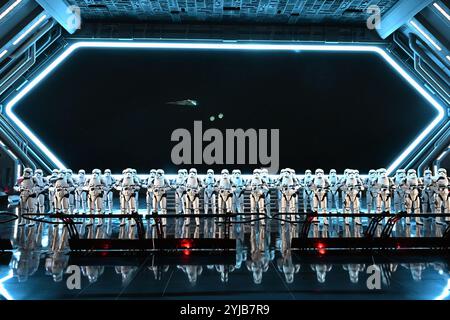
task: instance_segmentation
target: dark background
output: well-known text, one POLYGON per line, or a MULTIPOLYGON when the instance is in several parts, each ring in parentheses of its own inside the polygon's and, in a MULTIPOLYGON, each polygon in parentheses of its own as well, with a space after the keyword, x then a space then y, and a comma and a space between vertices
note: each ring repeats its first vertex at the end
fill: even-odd
MULTIPOLYGON (((402 79, 379 57, 371 54, 219 51, 196 51, 83 49, 77 52, 20 102, 16 111, 60 158, 68 166, 74 169, 110 168, 117 173, 125 167, 133 167, 144 173, 151 168, 162 168, 172 173, 177 171, 170 158, 171 149, 176 143, 170 141, 171 132, 177 128, 187 128, 193 134, 193 120, 203 120, 204 131, 209 127, 224 128, 280 128, 280 167, 291 167, 301 171, 318 168, 343 170, 348 167, 366 172, 370 169, 389 165, 435 115, 425 100, 402 79), (167 105, 166 102, 193 98, 200 103, 197 107, 167 105), (217 119, 218 113, 223 113, 224 119, 217 119), (210 122, 210 116, 216 116, 216 121, 210 122)), ((225 166, 231 169, 237 167, 249 173, 255 166, 225 166)), ((201 173, 209 166, 196 166, 201 173)), ((218 171, 224 166, 211 166, 218 171)))

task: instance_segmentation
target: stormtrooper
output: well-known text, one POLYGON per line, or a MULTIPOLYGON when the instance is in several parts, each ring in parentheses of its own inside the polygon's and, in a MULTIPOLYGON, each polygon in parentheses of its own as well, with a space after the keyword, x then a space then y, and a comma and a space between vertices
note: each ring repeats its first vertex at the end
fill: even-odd
MULTIPOLYGON (((365 189, 361 183, 360 179, 357 179, 353 170, 350 171, 348 171, 347 178, 344 185, 341 187, 344 192, 344 212, 347 214, 353 213, 354 214, 360 214, 360 193, 365 189)), ((357 224, 361 224, 361 221, 359 217, 355 217, 354 221, 357 224)), ((349 224, 349 220, 347 216, 344 220, 345 224, 349 224)))
POLYGON ((41 169, 37 169, 34 176, 35 182, 35 189, 34 187, 36 197, 35 206, 35 212, 44 213, 45 209, 45 194, 48 190, 49 186, 48 185, 47 179, 43 176, 43 172, 41 169))
POLYGON ((309 186, 313 178, 312 173, 313 172, 309 169, 305 171, 305 175, 301 183, 303 191, 303 203, 304 213, 306 213, 308 209, 308 205, 312 210, 312 198, 313 194, 311 190, 310 191, 309 186))
POLYGON ((106 213, 112 213, 113 211, 113 189, 116 182, 115 178, 113 177, 110 169, 105 169, 104 172, 103 180, 105 185, 104 188, 103 207, 106 213))
POLYGON ((184 212, 185 203, 184 202, 184 195, 186 190, 185 185, 187 176, 187 172, 186 169, 179 169, 178 171, 178 175, 174 182, 173 187, 175 190, 175 204, 176 212, 179 214, 184 212))
MULTIPOLYGON (((435 189, 435 210, 437 214, 443 213, 450 214, 450 204, 449 189, 450 185, 446 169, 440 168, 438 171, 434 189, 435 189)), ((450 222, 450 217, 445 217, 445 220, 447 223, 450 222)), ((439 219, 438 223, 441 223, 441 220, 439 219)))
MULTIPOLYGON (((405 194, 404 200, 406 213, 411 215, 411 213, 418 214, 420 213, 420 190, 422 187, 423 183, 421 179, 417 177, 416 171, 413 169, 409 169, 406 178, 403 179, 399 186, 403 190, 405 194)), ((415 217, 416 224, 422 224, 420 217, 415 217)), ((411 222, 408 216, 406 220, 407 225, 411 222)))
POLYGON ((87 197, 85 188, 87 179, 86 180, 85 170, 82 169, 78 171, 78 179, 76 180, 75 199, 75 208, 74 213, 80 213, 78 212, 84 213, 86 212, 87 204, 87 197))
MULTIPOLYGON (((128 168, 122 171, 123 176, 120 182, 115 186, 116 190, 120 191, 120 205, 122 214, 131 214, 137 212, 136 201, 135 195, 137 190, 139 190, 140 187, 136 182, 132 174, 132 170, 128 168)), ((123 219, 121 223, 122 225, 126 222, 123 219)))
MULTIPOLYGON (((100 214, 103 212, 103 204, 104 190, 105 184, 102 178, 100 169, 95 169, 92 171, 92 175, 89 180, 86 181, 86 185, 88 192, 88 205, 90 213, 93 214, 95 213, 100 214)), ((90 219, 90 224, 92 224, 92 219, 90 219)), ((101 219, 100 222, 101 225, 101 219)))
POLYGON ((68 176, 71 176, 65 171, 61 171, 58 176, 54 184, 55 188, 55 196, 54 200, 55 204, 55 209, 56 213, 62 213, 66 214, 69 213, 69 200, 70 194, 74 191, 75 187, 74 186, 73 181, 68 181, 68 176))
MULTIPOLYGON (((136 185, 141 186, 141 181, 137 174, 137 170, 135 169, 130 169, 132 173, 132 175, 136 185)), ((135 190, 135 198, 136 206, 138 209, 139 205, 139 192, 140 188, 135 190)))
POLYGON ((404 183, 404 182, 406 178, 406 171, 403 169, 398 169, 396 172, 394 179, 395 188, 393 201, 394 203, 394 209, 395 213, 398 213, 406 211, 405 204, 405 195, 406 197, 405 189, 400 186, 404 183))
POLYGON ((375 204, 377 196, 376 191, 374 187, 377 179, 377 174, 376 170, 372 169, 370 170, 369 171, 368 176, 365 180, 364 182, 364 186, 366 190, 366 195, 367 213, 371 214, 374 207, 375 209, 376 205, 377 204, 375 204))
MULTIPOLYGON (((346 181, 349 175, 349 174, 352 170, 347 168, 346 170, 345 168, 343 175, 340 179, 338 184, 339 188, 341 191, 341 195, 342 209, 343 207, 344 209, 344 204, 345 196, 345 192, 343 188, 343 186, 345 186, 346 181)), ((343 212, 344 212, 344 210, 343 208, 343 212)))
MULTIPOLYGON (((250 203, 251 219, 254 220, 255 218, 255 213, 258 212, 264 216, 265 210, 265 195, 268 189, 268 188, 265 182, 261 177, 261 171, 258 169, 254 169, 252 178, 248 181, 247 188, 251 189, 250 198, 250 203)), ((265 224, 265 220, 263 219, 261 224, 265 224)), ((250 224, 254 224, 253 220, 250 224)))
POLYGON ((16 184, 14 188, 16 192, 20 192, 20 197, 19 204, 21 213, 30 213, 34 210, 36 194, 35 192, 35 188, 37 184, 37 181, 35 177, 33 177, 33 170, 30 168, 25 168, 22 176, 18 179, 16 184))
POLYGON ((151 214, 154 208, 153 205, 153 191, 152 187, 153 181, 155 178, 157 174, 157 170, 155 169, 151 169, 149 175, 149 176, 146 182, 143 186, 144 188, 145 186, 147 190, 146 194, 146 198, 147 214, 151 214))
MULTIPOLYGON (((280 171, 281 175, 279 180, 277 184, 279 189, 281 193, 281 198, 280 211, 282 220, 281 221, 282 226, 287 219, 285 213, 288 212, 292 214, 296 213, 297 203, 297 193, 300 186, 297 180, 290 169, 287 168, 280 171)), ((293 220, 293 217, 289 215, 289 220, 293 220)))
POLYGON ((422 208, 422 212, 425 213, 429 212, 433 213, 435 212, 434 189, 434 181, 432 171, 428 169, 427 168, 424 172, 423 183, 423 188, 421 196, 422 208))
POLYGON ((76 186, 75 182, 73 178, 73 171, 70 169, 65 170, 65 171, 67 183, 69 184, 71 190, 69 193, 69 199, 68 197, 69 205, 69 212, 72 213, 74 212, 75 202, 75 192, 76 186))
MULTIPOLYGON (((197 175, 197 171, 195 168, 191 168, 185 182, 185 196, 184 194, 185 213, 190 215, 193 209, 194 214, 198 215, 200 212, 199 194, 201 189, 201 182, 197 175)), ((200 225, 200 221, 199 217, 195 217, 196 225, 200 225)), ((189 216, 186 220, 186 224, 190 224, 190 219, 189 216)))
POLYGON ((329 190, 327 196, 328 203, 327 205, 330 210, 332 210, 334 204, 334 209, 335 209, 337 213, 339 209, 339 179, 337 175, 337 173, 335 169, 331 169, 328 176, 329 188, 329 190))
MULTIPOLYGON (((167 213, 167 192, 170 188, 170 184, 164 175, 164 170, 158 169, 155 177, 152 181, 150 186, 153 197, 153 204, 152 202, 153 211, 156 215, 158 213, 158 209, 160 210, 162 215, 165 216, 167 213)), ((166 218, 162 218, 161 220, 163 228, 166 225, 166 218)))
POLYGON ((376 191, 376 212, 379 213, 385 212, 390 213, 391 209, 391 191, 395 189, 395 185, 391 178, 387 177, 387 171, 384 167, 377 170, 377 179, 374 184, 374 188, 376 191))
MULTIPOLYGON (((316 169, 314 178, 311 181, 308 187, 312 191, 313 197, 312 195, 313 212, 318 213, 323 213, 323 214, 327 213, 327 192, 328 194, 330 184, 324 174, 324 170, 320 169, 316 169)), ((323 223, 328 225, 328 218, 324 216, 323 223)), ((317 219, 315 218, 314 222, 317 222, 317 219)), ((356 177, 354 178, 358 181, 356 177)))
POLYGON ((241 170, 236 169, 232 171, 232 177, 231 179, 233 187, 233 212, 238 213, 243 213, 244 211, 244 195, 246 182, 244 178, 242 178, 241 174, 241 170))
POLYGON ((55 191, 54 184, 57 179, 59 174, 59 170, 57 169, 53 169, 52 172, 53 173, 49 176, 47 176, 47 179, 49 186, 48 198, 49 202, 49 209, 48 213, 53 213, 54 211, 54 205, 55 191))
MULTIPOLYGON (((232 212, 232 207, 233 187, 232 183, 231 178, 227 169, 223 169, 221 172, 221 176, 218 182, 218 198, 219 214, 224 214, 224 212, 228 214, 232 212)), ((222 221, 222 217, 218 220, 222 221)))
POLYGON ((212 211, 212 214, 216 214, 216 204, 217 182, 214 176, 214 172, 212 169, 208 169, 206 177, 203 179, 204 197, 204 213, 207 215, 210 207, 212 211))
POLYGON ((270 188, 274 187, 273 186, 274 182, 270 176, 269 177, 268 169, 264 168, 262 169, 261 170, 261 177, 266 184, 268 188, 265 194, 265 202, 266 208, 266 212, 270 217, 270 207, 271 201, 270 188))

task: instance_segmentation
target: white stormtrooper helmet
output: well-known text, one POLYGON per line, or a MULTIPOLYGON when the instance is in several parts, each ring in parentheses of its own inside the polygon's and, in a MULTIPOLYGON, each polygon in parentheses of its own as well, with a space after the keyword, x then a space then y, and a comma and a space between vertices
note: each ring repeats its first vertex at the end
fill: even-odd
POLYGON ((57 176, 59 174, 60 170, 56 169, 53 169, 52 172, 52 176, 57 176))
POLYGON ((297 175, 296 174, 296 173, 294 169, 288 169, 290 174, 293 176, 297 175))
POLYGON ((320 169, 316 169, 315 171, 315 175, 318 177, 323 177, 324 175, 324 170, 320 169))
POLYGON ((356 178, 359 178, 359 170, 355 169, 354 171, 353 169, 356 178))
MULTIPOLYGON (((149 175, 150 173, 150 177, 155 177, 157 173, 157 170, 155 169, 151 169, 149 175)), ((179 174, 180 176, 180 172, 178 172, 179 174)))
POLYGON ((194 177, 197 175, 197 170, 195 168, 191 168, 189 171, 189 176, 194 177))
POLYGON ((111 176, 111 174, 112 174, 110 169, 105 169, 104 171, 104 175, 107 176, 111 176))
POLYGON ((439 168, 438 171, 438 176, 441 177, 447 177, 447 170, 444 168, 439 168))
POLYGON ((230 172, 226 169, 224 169, 221 171, 221 175, 224 177, 228 177, 229 173, 230 172))
POLYGON ((101 170, 99 169, 93 169, 92 174, 94 178, 98 178, 101 174, 101 170))
POLYGON ((85 170, 81 169, 78 171, 78 175, 80 176, 84 176, 85 174, 85 170))
POLYGON ((377 171, 373 169, 370 169, 368 175, 370 180, 372 180, 376 179, 377 175, 377 171))
POLYGON ((238 169, 234 169, 232 172, 233 176, 238 177, 241 175, 241 171, 238 169))
POLYGON ((337 175, 337 171, 335 169, 331 169, 329 173, 329 176, 332 177, 336 177, 337 175))
POLYGON ((65 170, 65 173, 68 178, 72 177, 73 173, 74 172, 70 169, 66 169, 68 170, 65 170))
POLYGON ((35 175, 38 177, 42 177, 43 175, 43 170, 39 169, 38 168, 35 172, 35 175))
POLYGON ((407 173, 407 177, 410 178, 417 178, 417 174, 415 169, 409 169, 407 173))
POLYGON ((344 176, 348 176, 349 172, 350 174, 351 169, 348 169, 348 168, 344 170, 344 176))
POLYGON ((33 170, 30 168, 25 168, 23 174, 23 176, 27 178, 32 176, 33 174, 33 170))
POLYGON ((289 173, 288 169, 281 169, 280 172, 280 176, 283 177, 287 176, 289 173))
POLYGON ((128 168, 126 170, 125 168, 125 173, 126 177, 130 178, 130 176, 131 178, 133 174, 132 169, 128 168))
POLYGON ((387 170, 385 168, 381 168, 377 170, 377 175, 382 178, 386 178, 387 176, 387 170))
POLYGON ((132 175, 135 176, 137 175, 137 170, 135 169, 131 169, 132 175))
POLYGON ((309 177, 312 176, 312 171, 308 169, 306 170, 305 171, 305 176, 309 177))
POLYGON ((188 170, 186 169, 182 169, 183 173, 184 176, 188 176, 188 170))
POLYGON ((184 170, 183 169, 179 169, 178 172, 178 177, 183 177, 184 175, 184 170))
POLYGON ((214 176, 214 170, 210 169, 207 170, 207 175, 211 177, 214 176))
POLYGON ((255 177, 259 177, 261 173, 261 170, 259 169, 255 169, 253 170, 253 174, 255 177))
POLYGON ((356 177, 356 172, 353 170, 349 170, 347 176, 351 179, 357 178, 356 177))
POLYGON ((160 169, 156 170, 156 176, 158 177, 162 177, 164 174, 164 170, 163 169, 160 169))
POLYGON ((424 177, 431 178, 432 176, 432 171, 430 169, 426 169, 424 172, 424 177))
POLYGON ((264 168, 262 169, 261 170, 261 174, 263 177, 267 177, 269 173, 268 174, 268 169, 264 168))

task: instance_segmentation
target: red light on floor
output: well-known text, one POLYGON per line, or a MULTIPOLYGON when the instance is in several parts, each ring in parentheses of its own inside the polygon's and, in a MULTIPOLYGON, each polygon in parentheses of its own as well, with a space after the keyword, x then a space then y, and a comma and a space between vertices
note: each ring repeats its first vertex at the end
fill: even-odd
POLYGON ((192 253, 191 252, 190 250, 185 250, 187 249, 183 250, 183 255, 188 256, 192 253))
POLYGON ((180 247, 184 249, 190 249, 194 246, 191 245, 193 244, 193 240, 191 239, 182 239, 180 242, 180 247))
POLYGON ((319 254, 323 255, 324 253, 325 255, 326 251, 324 243, 320 242, 319 241, 316 245, 316 249, 318 250, 319 254))

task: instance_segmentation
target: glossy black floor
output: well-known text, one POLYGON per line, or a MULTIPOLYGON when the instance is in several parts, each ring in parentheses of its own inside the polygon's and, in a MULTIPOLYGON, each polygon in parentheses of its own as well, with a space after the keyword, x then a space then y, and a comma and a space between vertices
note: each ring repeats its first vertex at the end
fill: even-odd
MULTIPOLYGON (((265 224, 232 224, 230 236, 237 240, 237 250, 227 254, 223 252, 214 256, 200 257, 188 254, 172 260, 162 254, 117 256, 109 254, 77 257, 70 253, 66 243, 61 240, 62 226, 56 228, 46 223, 20 224, 18 220, 0 225, 0 237, 12 239, 15 251, 2 253, 0 259, 0 297, 4 299, 233 299, 448 299, 450 278, 447 258, 439 255, 424 256, 384 255, 358 256, 336 256, 326 253, 317 257, 305 257, 300 252, 290 248, 290 241, 298 232, 298 225, 292 224, 281 225, 278 220, 268 219, 265 224), (69 290, 67 282, 72 273, 66 273, 71 265, 79 266, 81 273, 81 288, 69 290), (373 279, 374 270, 379 270, 381 288, 369 289, 373 279), (52 243, 55 230, 58 230, 60 243, 52 243)), ((224 227, 209 219, 204 219, 199 227, 183 225, 183 219, 170 219, 166 228, 166 237, 200 237, 215 238, 224 236, 224 227)), ((311 229, 310 236, 333 237, 359 237, 368 222, 363 219, 363 228, 353 224, 346 226, 341 219, 333 219, 328 227, 321 223, 311 229)), ((425 219, 423 226, 398 224, 393 234, 412 237, 441 235, 445 227, 425 219)), ((118 237, 119 220, 109 222, 105 221, 103 227, 95 229, 80 225, 81 237, 118 237)), ((146 237, 154 237, 154 228, 146 222, 146 237)))

